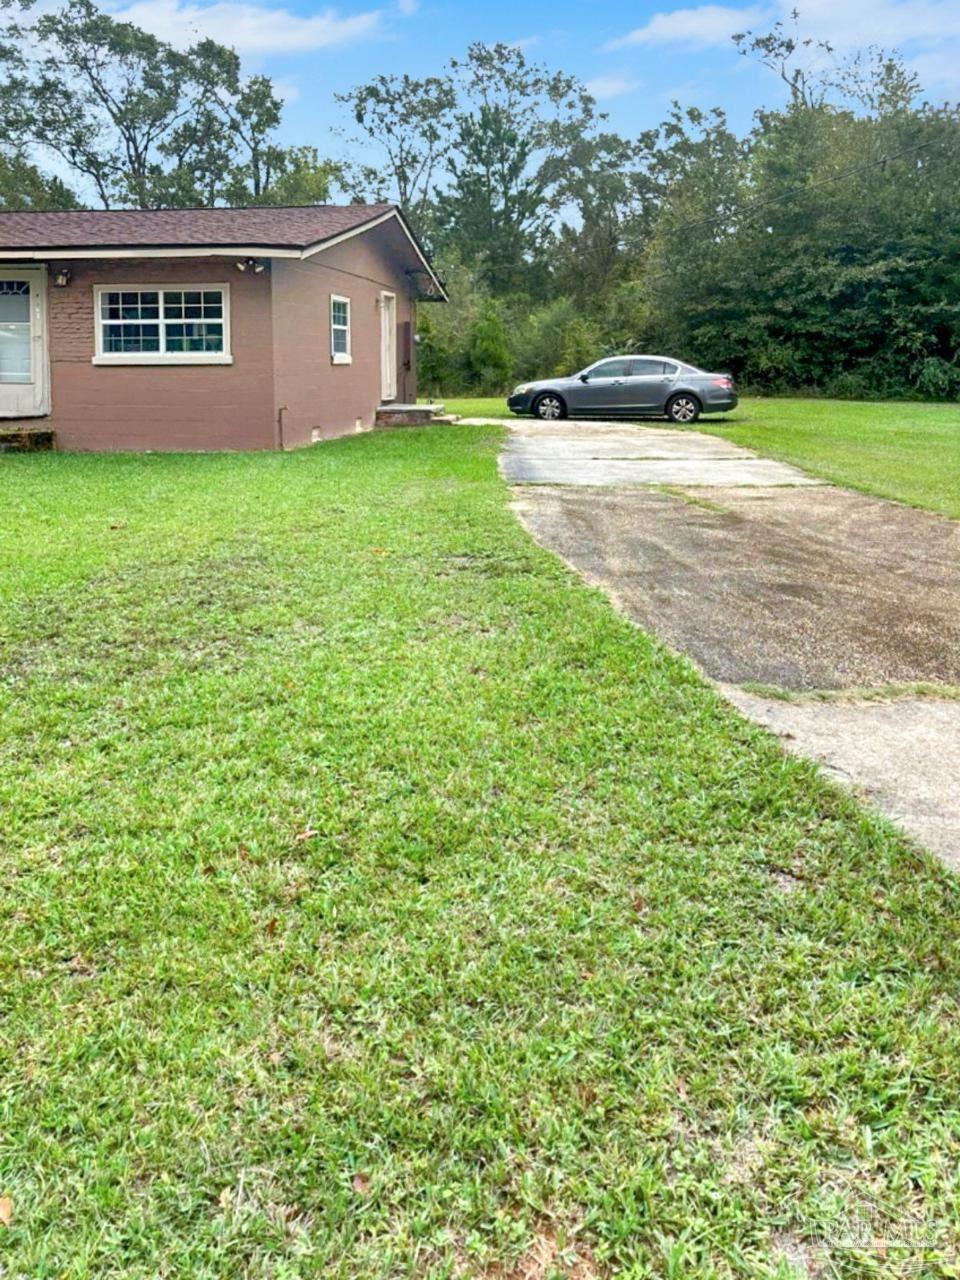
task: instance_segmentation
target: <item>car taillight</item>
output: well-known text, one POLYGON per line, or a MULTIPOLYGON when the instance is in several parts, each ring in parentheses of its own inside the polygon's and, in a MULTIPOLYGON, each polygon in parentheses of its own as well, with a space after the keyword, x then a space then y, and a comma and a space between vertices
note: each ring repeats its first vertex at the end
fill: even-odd
POLYGON ((729 377, 720 377, 712 380, 712 385, 726 389, 731 389, 733 386, 733 380, 729 377))

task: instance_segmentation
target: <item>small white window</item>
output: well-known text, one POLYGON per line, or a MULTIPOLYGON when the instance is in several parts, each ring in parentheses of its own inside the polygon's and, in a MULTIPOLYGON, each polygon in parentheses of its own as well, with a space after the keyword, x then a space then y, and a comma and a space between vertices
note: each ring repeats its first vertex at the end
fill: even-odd
POLYGON ((348 364, 352 362, 351 345, 351 304, 349 298, 331 294, 330 322, 331 338, 331 355, 333 364, 348 364))
POLYGON ((160 288, 149 286, 95 287, 96 321, 96 364, 231 364, 229 321, 229 286, 216 286, 160 288))

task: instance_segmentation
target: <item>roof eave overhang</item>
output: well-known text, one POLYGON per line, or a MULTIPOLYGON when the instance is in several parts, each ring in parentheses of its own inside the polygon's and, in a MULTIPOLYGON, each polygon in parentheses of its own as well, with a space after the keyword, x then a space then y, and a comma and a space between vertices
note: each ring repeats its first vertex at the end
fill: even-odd
POLYGON ((282 259, 305 260, 366 232, 392 219, 396 219, 405 234, 416 257, 442 300, 447 301, 448 297, 443 285, 399 210, 394 208, 345 231, 306 246, 241 244, 177 245, 166 244, 129 246, 89 245, 31 247, 27 248, 0 248, 0 261, 50 261, 84 259, 197 258, 202 257, 262 257, 282 259))
POLYGON ((435 272, 417 238, 399 209, 394 207, 385 212, 349 230, 306 247, 301 256, 308 258, 368 231, 391 220, 396 220, 409 243, 424 272, 430 279, 441 300, 449 301, 444 285, 435 272))
POLYGON ((300 248, 265 245, 186 245, 182 246, 162 245, 114 246, 77 244, 72 246, 52 246, 28 248, 0 248, 0 261, 26 260, 43 261, 70 259, 131 259, 169 257, 226 257, 239 258, 253 256, 301 259, 304 255, 300 248))

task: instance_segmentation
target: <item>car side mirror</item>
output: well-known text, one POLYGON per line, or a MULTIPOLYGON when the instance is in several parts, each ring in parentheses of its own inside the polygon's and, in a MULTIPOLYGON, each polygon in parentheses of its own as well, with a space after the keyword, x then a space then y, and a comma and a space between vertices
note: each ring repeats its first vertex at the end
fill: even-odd
POLYGON ((581 373, 579 376, 579 380, 583 383, 588 383, 589 379, 589 374, 585 373, 581 373))

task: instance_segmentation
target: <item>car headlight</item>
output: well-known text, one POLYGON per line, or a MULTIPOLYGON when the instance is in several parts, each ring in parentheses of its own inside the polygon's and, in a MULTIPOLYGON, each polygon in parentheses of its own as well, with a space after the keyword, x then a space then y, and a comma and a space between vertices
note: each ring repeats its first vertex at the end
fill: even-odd
POLYGON ((531 388, 532 384, 519 384, 514 390, 513 395, 519 395, 525 394, 532 389, 531 388))

